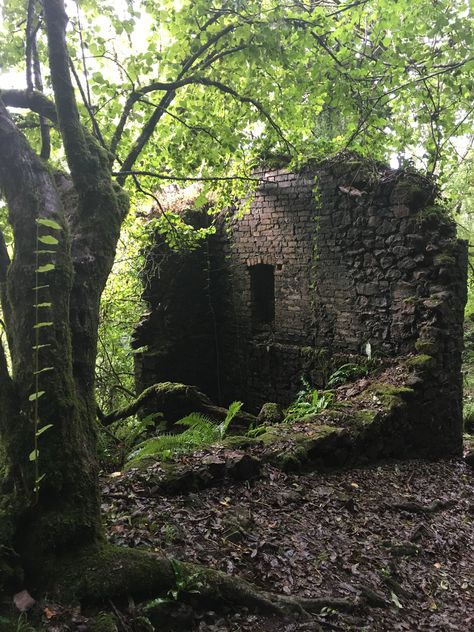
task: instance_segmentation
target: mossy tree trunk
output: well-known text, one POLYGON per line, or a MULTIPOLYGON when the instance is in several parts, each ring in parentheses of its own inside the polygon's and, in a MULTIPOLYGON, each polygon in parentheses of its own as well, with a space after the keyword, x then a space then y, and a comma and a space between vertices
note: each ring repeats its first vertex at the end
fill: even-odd
POLYGON ((55 175, 35 153, 14 123, 0 98, 0 187, 6 200, 14 241, 14 255, 10 262, 3 237, 0 241, 0 275, 2 306, 11 360, 9 369, 4 348, 0 349, 0 428, 4 454, 2 544, 11 544, 20 555, 24 569, 33 574, 46 567, 44 562, 72 548, 97 542, 102 538, 97 470, 94 377, 100 297, 113 263, 120 227, 127 209, 126 195, 113 185, 109 157, 81 124, 70 79, 65 38, 66 16, 62 0, 45 0, 44 6, 49 48, 50 69, 55 95, 57 119, 69 166, 70 176, 55 175), (30 461, 35 436, 35 394, 44 390, 44 395, 37 399, 39 426, 53 425, 38 438, 39 459, 30 461), (59 243, 53 246, 43 245, 37 237, 53 234, 59 243), (36 223, 38 219, 52 220, 61 230, 36 223), (37 475, 43 475, 38 492, 34 491, 37 475), (38 273, 46 263, 51 269, 38 273), (34 350, 39 341, 42 348, 34 350))

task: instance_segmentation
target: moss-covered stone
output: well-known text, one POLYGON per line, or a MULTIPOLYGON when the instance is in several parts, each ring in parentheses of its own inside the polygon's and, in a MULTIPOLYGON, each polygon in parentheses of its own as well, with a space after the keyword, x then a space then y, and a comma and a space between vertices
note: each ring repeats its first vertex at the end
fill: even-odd
POLYGON ((243 449, 258 445, 261 442, 260 435, 257 437, 251 437, 240 435, 235 435, 227 437, 220 442, 220 446, 221 445, 228 448, 239 449, 243 449))
POLYGON ((341 466, 343 460, 339 454, 341 446, 346 443, 346 435, 342 429, 325 425, 317 426, 312 434, 305 432, 296 432, 283 437, 289 443, 283 447, 279 443, 275 444, 276 449, 267 453, 267 459, 277 467, 285 471, 296 471, 311 465, 325 467, 341 466))
POLYGON ((378 411, 370 409, 366 409, 362 410, 356 410, 352 412, 350 416, 353 421, 355 426, 360 428, 368 426, 376 420, 378 416, 378 411))
POLYGON ((436 342, 430 339, 419 338, 415 344, 415 348, 420 354, 424 354, 428 355, 433 356, 437 353, 437 347, 436 342))
POLYGON ((453 256, 443 253, 441 253, 434 258, 434 265, 438 267, 455 265, 456 264, 456 260, 453 256))
POLYGON ((257 439, 265 445, 271 444, 271 443, 280 439, 281 435, 279 434, 277 429, 271 428, 262 434, 257 439))
POLYGON ((368 391, 374 394, 382 403, 387 409, 399 406, 404 406, 406 403, 406 398, 414 394, 414 389, 407 387, 400 387, 378 382, 371 385, 368 389, 368 391))
POLYGON ((422 299, 420 297, 414 296, 410 296, 403 299, 403 303, 415 305, 419 303, 422 299))
POLYGON ((436 364, 435 359, 430 355, 421 353, 414 356, 404 359, 403 363, 406 367, 420 371, 426 371, 433 368, 436 364))
POLYGON ((282 422, 285 416, 282 407, 278 404, 274 402, 266 402, 262 407, 258 415, 257 419, 260 424, 276 424, 282 422))
POLYGON ((439 204, 433 204, 421 209, 418 213, 417 216, 419 220, 432 220, 434 219, 445 222, 449 220, 449 211, 444 205, 437 203, 439 204))

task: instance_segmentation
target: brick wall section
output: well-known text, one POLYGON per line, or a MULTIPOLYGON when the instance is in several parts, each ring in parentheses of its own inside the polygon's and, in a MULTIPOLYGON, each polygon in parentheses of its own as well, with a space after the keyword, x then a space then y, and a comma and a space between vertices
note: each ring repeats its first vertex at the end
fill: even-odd
MULTIPOLYGON (((430 181, 418 174, 392 170, 384 166, 355 159, 308 166, 299 173, 288 173, 283 169, 264 172, 249 213, 235 213, 230 222, 222 220, 217 235, 204 245, 207 274, 200 290, 207 298, 202 313, 186 330, 186 345, 172 345, 160 356, 153 342, 137 363, 141 387, 166 377, 178 380, 181 374, 225 403, 236 398, 243 400, 248 409, 255 410, 267 400, 287 404, 299 389, 301 375, 321 386, 333 358, 346 354, 362 354, 369 342, 373 353, 392 357, 422 352, 436 356, 436 368, 431 370, 431 391, 421 377, 416 388, 428 420, 421 432, 451 423, 453 441, 459 443, 461 416, 461 376, 462 324, 466 282, 466 244, 456 239, 454 225, 434 204, 434 187, 430 181), (275 293, 275 319, 270 325, 253 321, 249 267, 259 264, 274 265, 275 293), (193 338, 208 345, 207 353, 201 343, 199 357, 193 352, 193 338), (440 419, 440 411, 450 415, 450 421, 440 419)), ((169 320, 173 320, 173 312, 181 310, 190 285, 180 276, 179 300, 164 289, 172 282, 175 265, 171 265, 154 291, 156 304, 163 303, 164 293, 169 320)), ((176 327, 147 327, 159 340, 176 339, 176 327)))

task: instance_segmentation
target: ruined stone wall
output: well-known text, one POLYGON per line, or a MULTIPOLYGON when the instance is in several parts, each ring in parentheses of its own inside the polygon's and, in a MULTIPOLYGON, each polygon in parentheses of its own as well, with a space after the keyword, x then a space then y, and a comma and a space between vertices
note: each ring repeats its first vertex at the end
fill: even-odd
MULTIPOLYGON (((371 354, 386 357, 417 354, 418 362, 425 356, 431 357, 420 376, 430 366, 430 380, 416 377, 418 413, 428 418, 419 435, 424 437, 427 428, 443 433, 440 411, 451 418, 452 427, 448 434, 459 444, 460 431, 462 323, 465 294, 466 245, 456 239, 454 224, 435 203, 435 189, 429 180, 413 172, 395 171, 384 166, 355 159, 309 166, 296 174, 280 169, 255 174, 262 178, 249 213, 235 213, 229 221, 223 218, 216 236, 202 246, 201 263, 194 263, 207 271, 200 282, 195 280, 190 294, 190 284, 182 275, 176 291, 182 294, 179 300, 169 292, 154 303, 165 301, 169 320, 177 310, 180 328, 183 320, 183 301, 192 294, 185 345, 169 343, 179 335, 175 326, 148 327, 155 337, 167 343, 167 353, 157 356, 155 342, 137 359, 142 387, 162 377, 195 383, 225 404, 234 398, 243 400, 246 407, 254 411, 267 400, 287 404, 301 385, 301 376, 322 387, 329 372, 349 354, 364 354, 370 344, 371 354), (198 283, 204 305, 199 319, 192 312, 198 283), (273 299, 273 311, 266 305, 273 299)), ((159 295, 174 279, 174 263, 167 274, 161 273, 159 295)))

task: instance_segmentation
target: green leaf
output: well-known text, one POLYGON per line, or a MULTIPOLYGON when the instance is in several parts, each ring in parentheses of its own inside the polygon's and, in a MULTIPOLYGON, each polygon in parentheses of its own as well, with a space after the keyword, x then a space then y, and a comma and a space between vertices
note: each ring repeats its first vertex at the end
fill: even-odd
POLYGON ((37 371, 34 371, 33 373, 34 375, 38 375, 42 373, 47 372, 54 370, 54 367, 46 367, 41 369, 37 371))
POLYGON ((45 244, 51 245, 55 245, 59 243, 58 239, 57 239, 51 235, 44 235, 38 237, 38 241, 45 244))
POLYGON ((38 329, 51 326, 53 325, 53 323, 52 321, 48 321, 46 322, 42 322, 36 323, 33 327, 34 329, 38 329))
POLYGON ((195 209, 199 209, 201 208, 208 202, 206 194, 203 192, 201 192, 194 201, 194 207, 195 209))
POLYGON ((37 400, 45 394, 45 391, 38 391, 31 394, 30 394, 28 398, 30 402, 32 402, 37 400))
POLYGON ((48 424, 44 426, 43 426, 37 430, 36 435, 36 437, 42 436, 41 435, 52 427, 53 427, 53 424, 48 424))
POLYGON ((35 271, 36 272, 41 273, 48 272, 55 269, 55 264, 49 263, 38 267, 35 271))
POLYGON ((39 457, 39 450, 33 450, 29 455, 29 461, 36 461, 39 457))
POLYGON ((42 218, 38 218, 37 220, 36 218, 36 223, 43 226, 46 226, 53 229, 58 230, 62 230, 62 227, 55 221, 50 219, 42 218))

